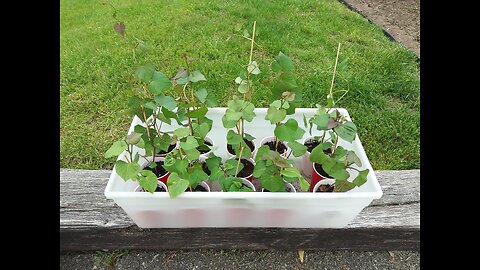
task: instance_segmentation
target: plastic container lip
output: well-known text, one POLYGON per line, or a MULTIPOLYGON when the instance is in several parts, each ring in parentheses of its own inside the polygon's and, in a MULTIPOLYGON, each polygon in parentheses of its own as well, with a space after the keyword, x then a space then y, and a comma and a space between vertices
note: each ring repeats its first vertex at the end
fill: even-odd
MULTIPOLYGON (((373 186, 372 191, 344 192, 333 192, 323 193, 301 192, 291 193, 287 192, 283 193, 267 192, 222 192, 218 191, 204 192, 189 192, 183 193, 177 198, 192 199, 203 199, 207 200, 212 198, 215 199, 252 199, 273 198, 295 200, 308 200, 317 198, 340 199, 363 199, 378 199, 384 194, 374 172, 369 163, 359 137, 357 136, 355 140, 360 146, 357 150, 359 155, 365 157, 366 163, 371 170, 371 174, 368 179, 373 186)), ((119 176, 113 170, 103 194, 109 199, 139 198, 146 199, 170 199, 167 192, 157 193, 151 194, 142 192, 122 191, 113 190, 114 181, 122 179, 114 179, 119 176)), ((297 108, 295 115, 300 115, 304 114, 308 117, 314 114, 317 109, 313 108, 297 108)), ((226 109, 225 107, 208 108, 207 116, 216 115, 223 115, 226 109)), ((133 131, 134 126, 141 123, 140 119, 135 116, 128 132, 133 131)), ((344 108, 335 108, 349 120, 350 116, 344 108)), ((268 108, 256 108, 255 112, 261 114, 265 114, 268 108)), ((226 129, 222 129, 222 132, 226 133, 226 129)), ((118 159, 122 159, 120 154, 118 159)), ((271 132, 273 135, 273 128, 271 132)))

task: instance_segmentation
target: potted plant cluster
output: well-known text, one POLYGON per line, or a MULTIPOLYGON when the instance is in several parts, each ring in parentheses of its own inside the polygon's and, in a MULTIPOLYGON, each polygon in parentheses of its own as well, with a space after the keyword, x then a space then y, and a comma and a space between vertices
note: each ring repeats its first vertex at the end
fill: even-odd
MULTIPOLYGON (((341 115, 339 111, 334 108, 335 102, 333 96, 333 90, 340 49, 339 43, 329 95, 327 97, 327 106, 317 105, 318 110, 315 115, 308 120, 304 118, 304 124, 309 130, 311 136, 313 127, 322 132, 322 136, 313 136, 307 137, 302 144, 307 148, 307 152, 303 157, 303 173, 311 178, 309 191, 317 192, 347 191, 364 184, 367 180, 369 169, 359 170, 362 165, 361 161, 355 152, 338 145, 340 140, 352 143, 356 136, 357 128, 355 124, 341 115), (359 173, 352 182, 347 180, 350 176, 350 171, 356 171, 359 173)), ((346 59, 339 64, 339 70, 346 70, 348 63, 346 59)))
MULTIPOLYGON (((306 132, 295 119, 289 118, 301 104, 302 94, 297 84, 292 60, 281 51, 271 64, 272 76, 268 85, 271 90, 270 104, 263 120, 271 125, 272 135, 261 139, 261 143, 257 146, 245 125, 256 117, 254 104, 249 99, 254 88, 254 77, 261 73, 259 65, 252 59, 255 31, 254 23, 249 62, 235 80, 236 92, 227 103, 227 107, 221 119, 225 132, 228 156, 225 161, 214 153, 218 145, 207 135, 212 131, 213 121, 206 116, 209 109, 215 106, 215 99, 201 84, 208 79, 199 71, 193 68, 193 59, 185 57, 185 68, 181 67, 171 78, 149 64, 139 66, 134 73, 134 88, 137 90, 128 102, 130 115, 141 119, 142 124, 134 127, 133 131, 119 141, 114 142, 105 154, 105 158, 121 156, 115 163, 114 171, 125 181, 130 180, 138 182, 137 192, 167 192, 172 199, 185 192, 210 192, 212 183, 217 183, 221 192, 265 192, 328 191, 345 192, 365 183, 369 169, 359 170, 362 164, 355 152, 338 144, 342 140, 351 143, 355 138, 357 130, 355 125, 339 113, 335 108, 331 89, 325 106, 317 105, 317 113, 309 119, 304 118, 304 125, 311 135, 313 128, 323 133, 318 136, 311 136, 300 142, 306 132), (254 178, 258 179, 262 189, 256 189, 251 182, 254 178), (294 165, 294 159, 303 159, 303 165, 298 168, 294 165), (348 180, 353 170, 358 174, 352 182, 348 180), (164 124, 176 127, 167 131, 163 128, 164 124), (304 175, 311 176, 310 184, 304 175), (296 190, 295 185, 301 188, 296 190)), ((338 61, 338 53, 335 68, 338 61)))

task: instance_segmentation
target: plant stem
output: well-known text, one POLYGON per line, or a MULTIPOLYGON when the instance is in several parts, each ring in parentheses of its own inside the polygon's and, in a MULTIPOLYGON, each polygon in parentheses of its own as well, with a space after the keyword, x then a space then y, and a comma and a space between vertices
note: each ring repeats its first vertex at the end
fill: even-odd
MULTIPOLYGON (((188 123, 190 130, 191 136, 194 136, 194 133, 191 119, 190 117, 186 117, 188 118, 188 123)), ((189 109, 187 109, 187 114, 189 111, 189 109)))
POLYGON ((239 124, 240 126, 240 123, 238 121, 236 125, 237 133, 239 135, 241 135, 239 124))
POLYGON ((133 153, 132 155, 133 149, 133 145, 128 144, 130 145, 128 145, 128 150, 126 151, 128 151, 130 156, 130 160, 133 161, 133 153), (130 148, 131 146, 131 150, 130 148))
POLYGON ((338 134, 334 133, 336 135, 336 139, 333 146, 333 150, 332 155, 335 150, 336 149, 339 138, 338 134))
POLYGON ((235 173, 235 177, 237 177, 239 167, 240 161, 241 163, 242 154, 244 147, 241 147, 238 161, 235 173))
POLYGON ((150 163, 147 165, 147 166, 152 162, 148 160, 146 156, 139 154, 139 156, 143 158, 148 162, 150 163))
POLYGON ((330 98, 333 98, 333 92, 332 94, 334 82, 338 60, 339 55, 340 47, 341 44, 339 42, 338 46, 336 58, 335 63, 333 74, 330 90, 330 98))
POLYGON ((244 137, 244 129, 245 131, 244 126, 244 119, 242 115, 241 120, 241 135, 243 139, 244 137))
POLYGON ((153 147, 152 152, 152 157, 155 157, 155 148, 154 144, 153 139, 151 136, 150 129, 148 125, 145 111, 143 105, 141 105, 141 107, 145 123, 147 132, 147 137, 148 135, 149 140, 152 144, 153 147))
POLYGON ((321 143, 324 143, 325 136, 327 132, 327 130, 325 130, 323 134, 321 139, 321 143))
POLYGON ((180 156, 183 161, 184 157, 184 156, 180 147, 178 148, 179 150, 180 156))

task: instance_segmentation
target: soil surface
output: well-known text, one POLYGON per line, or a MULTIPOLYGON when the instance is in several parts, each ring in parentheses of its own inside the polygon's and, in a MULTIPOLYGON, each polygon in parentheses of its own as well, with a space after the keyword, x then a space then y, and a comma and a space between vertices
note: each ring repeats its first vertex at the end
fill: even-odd
MULTIPOLYGON (((240 162, 244 165, 243 169, 240 171, 239 171, 237 176, 242 178, 250 176, 253 172, 254 166, 250 161, 242 158, 240 162)), ((237 160, 238 162, 238 159, 237 160)))
MULTIPOLYGON (((319 141, 312 140, 309 140, 303 144, 307 147, 307 150, 310 154, 313 150, 313 149, 319 145, 319 141)), ((331 154, 333 149, 329 148, 323 151, 326 154, 331 154)))
MULTIPOLYGON (((207 191, 203 186, 199 185, 197 185, 196 188, 193 189, 193 192, 205 192, 207 191)), ((192 191, 188 188, 184 191, 186 192, 190 192, 192 191)))
POLYGON ((145 170, 152 170, 154 174, 158 177, 165 175, 167 172, 163 167, 164 162, 163 161, 159 161, 154 163, 158 164, 157 165, 153 170, 149 167, 146 167, 145 170))
POLYGON ((281 142, 278 143, 277 148, 276 150, 275 148, 275 141, 271 141, 263 144, 269 146, 270 150, 275 151, 275 150, 281 154, 282 154, 286 151, 287 147, 281 142))
POLYGON ((380 26, 391 36, 406 47, 415 52, 419 59, 420 57, 420 0, 340 0, 352 9, 367 17, 370 21, 380 26))
POLYGON ((313 191, 316 192, 333 192, 334 188, 334 185, 326 184, 324 185, 320 185, 317 190, 313 191))

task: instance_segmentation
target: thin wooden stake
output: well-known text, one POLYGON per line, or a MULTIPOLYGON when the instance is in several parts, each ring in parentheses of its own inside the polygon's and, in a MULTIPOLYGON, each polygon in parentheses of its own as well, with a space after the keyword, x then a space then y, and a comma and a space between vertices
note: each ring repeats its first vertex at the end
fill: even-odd
POLYGON ((330 98, 333 98, 333 92, 332 94, 334 82, 336 71, 337 64, 338 62, 340 47, 341 44, 339 42, 338 46, 336 58, 333 74, 332 79, 330 90, 330 98))
POLYGON ((242 155, 242 154, 244 147, 241 147, 241 148, 238 161, 235 173, 235 177, 237 177, 239 165, 241 161, 242 155))

